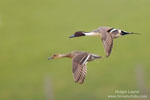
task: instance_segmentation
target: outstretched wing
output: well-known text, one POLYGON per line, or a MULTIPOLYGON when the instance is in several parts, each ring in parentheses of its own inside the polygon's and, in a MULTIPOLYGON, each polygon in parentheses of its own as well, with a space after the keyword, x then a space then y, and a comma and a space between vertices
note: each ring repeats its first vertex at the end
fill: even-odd
POLYGON ((113 45, 113 39, 111 35, 111 34, 108 33, 107 30, 101 30, 102 38, 102 40, 106 54, 106 57, 108 57, 111 53, 113 45))
POLYGON ((89 60, 90 55, 87 53, 80 53, 76 55, 73 59, 73 66, 72 70, 74 78, 75 83, 76 82, 79 82, 81 84, 84 82, 87 71, 87 66, 86 66, 88 58, 89 60))

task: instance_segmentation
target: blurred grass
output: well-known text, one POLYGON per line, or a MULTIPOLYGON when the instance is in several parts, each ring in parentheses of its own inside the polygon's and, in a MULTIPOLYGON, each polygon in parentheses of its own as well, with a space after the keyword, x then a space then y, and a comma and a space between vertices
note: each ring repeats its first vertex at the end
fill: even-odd
POLYGON ((75 100, 108 100, 107 96, 114 93, 115 90, 138 90, 135 72, 136 65, 140 64, 144 66, 146 87, 150 90, 150 61, 150 47, 148 43, 150 35, 149 33, 150 19, 149 21, 150 15, 149 11, 150 7, 150 0, 81 0, 64 0, 60 1, 52 0, 0 0, 0 47, 1 45, 0 54, 0 100, 41 100, 45 99, 44 88, 44 77, 48 75, 53 79, 54 100, 64 100, 68 99, 75 100), (122 37, 114 41, 114 47, 111 55, 108 60, 105 58, 88 64, 88 73, 84 85, 75 84, 73 81, 71 69, 71 59, 59 59, 52 61, 48 61, 46 58, 54 53, 66 53, 75 50, 79 50, 86 51, 104 56, 105 55, 101 41, 97 38, 92 38, 92 37, 69 39, 68 36, 72 35, 75 31, 82 30, 89 31, 97 28, 100 26, 109 26, 134 32, 141 33, 141 35, 131 35, 122 37))

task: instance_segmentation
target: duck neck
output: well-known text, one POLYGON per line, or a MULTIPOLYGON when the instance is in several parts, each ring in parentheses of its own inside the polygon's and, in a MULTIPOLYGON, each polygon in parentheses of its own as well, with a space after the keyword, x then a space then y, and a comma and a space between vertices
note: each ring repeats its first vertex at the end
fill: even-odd
POLYGON ((100 34, 96 32, 85 32, 85 34, 84 32, 85 36, 99 36, 100 34))
POLYGON ((66 54, 61 54, 61 57, 73 58, 73 55, 70 53, 66 54))

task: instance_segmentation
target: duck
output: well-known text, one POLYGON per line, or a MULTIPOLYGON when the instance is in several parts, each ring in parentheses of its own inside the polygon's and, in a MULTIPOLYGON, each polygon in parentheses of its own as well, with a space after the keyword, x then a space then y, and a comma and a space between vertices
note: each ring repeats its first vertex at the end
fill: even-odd
POLYGON ((64 57, 69 58, 73 59, 72 60, 72 73, 74 78, 74 82, 77 83, 82 84, 84 82, 87 72, 87 63, 91 61, 95 61, 94 60, 102 58, 101 56, 94 54, 89 53, 84 51, 72 51, 72 52, 65 54, 55 54, 50 57, 48 57, 48 60, 50 60, 58 58, 66 58, 64 57))
POLYGON ((82 31, 78 31, 73 34, 73 35, 68 38, 71 38, 85 36, 91 36, 100 37, 103 43, 104 48, 106 55, 106 57, 109 57, 111 53, 113 46, 113 39, 115 39, 121 36, 127 35, 130 34, 140 34, 138 33, 128 32, 118 29, 116 29, 111 27, 101 26, 103 27, 99 27, 99 28, 89 32, 82 31))

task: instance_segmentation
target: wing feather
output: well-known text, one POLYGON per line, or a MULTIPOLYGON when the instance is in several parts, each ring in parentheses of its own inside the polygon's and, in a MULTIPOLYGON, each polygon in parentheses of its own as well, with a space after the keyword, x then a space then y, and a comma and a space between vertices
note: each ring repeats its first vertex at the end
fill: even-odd
POLYGON ((77 54, 73 59, 73 66, 72 70, 74 78, 74 79, 75 82, 79 82, 81 85, 83 83, 87 72, 87 66, 86 65, 88 60, 90 56, 88 53, 79 53, 81 54, 77 54))
POLYGON ((112 34, 110 34, 106 31, 103 30, 101 33, 102 33, 102 40, 106 54, 106 57, 110 56, 112 50, 113 44, 113 39, 111 35, 112 34))
POLYGON ((84 65, 82 71, 81 77, 80 77, 79 82, 81 85, 84 81, 87 73, 87 67, 88 66, 84 65))

